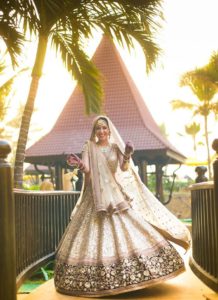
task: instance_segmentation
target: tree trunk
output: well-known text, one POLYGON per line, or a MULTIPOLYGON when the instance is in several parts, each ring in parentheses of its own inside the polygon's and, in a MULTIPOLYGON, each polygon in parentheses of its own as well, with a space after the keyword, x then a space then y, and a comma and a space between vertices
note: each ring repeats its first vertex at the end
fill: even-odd
POLYGON ((38 45, 35 62, 32 73, 32 79, 26 104, 24 110, 21 123, 17 147, 15 160, 14 175, 14 184, 16 188, 22 188, 23 180, 23 166, 25 157, 25 153, 28 136, 29 129, 32 115, 34 109, 34 105, 38 89, 39 81, 42 74, 42 70, 44 65, 44 61, 46 53, 48 37, 46 36, 39 36, 39 40, 38 45))
POLYGON ((204 116, 205 133, 205 138, 207 150, 207 156, 208 166, 209 180, 213 179, 212 178, 211 165, 210 152, 210 148, 208 136, 208 131, 207 120, 207 116, 204 116))

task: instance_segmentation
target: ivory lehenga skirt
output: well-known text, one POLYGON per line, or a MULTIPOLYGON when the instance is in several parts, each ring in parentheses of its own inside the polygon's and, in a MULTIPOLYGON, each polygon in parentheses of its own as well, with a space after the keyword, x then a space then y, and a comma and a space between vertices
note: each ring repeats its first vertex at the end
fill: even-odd
POLYGON ((96 214, 92 196, 91 186, 84 192, 82 200, 75 212, 58 247, 56 257, 55 275, 54 280, 57 291, 66 294, 78 296, 95 297, 117 294, 139 289, 144 288, 175 276, 184 270, 184 264, 182 259, 174 247, 156 230, 137 213, 131 208, 125 211, 108 215, 104 213, 96 214))

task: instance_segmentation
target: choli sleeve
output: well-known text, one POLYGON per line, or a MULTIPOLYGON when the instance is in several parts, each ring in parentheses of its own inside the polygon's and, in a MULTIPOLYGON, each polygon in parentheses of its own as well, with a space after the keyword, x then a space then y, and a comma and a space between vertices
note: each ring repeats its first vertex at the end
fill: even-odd
POLYGON ((127 171, 129 167, 129 163, 128 161, 124 161, 124 157, 123 154, 118 146, 116 145, 117 150, 117 154, 120 167, 122 171, 127 171))
POLYGON ((89 153, 88 146, 88 142, 85 142, 84 146, 83 144, 82 153, 82 160, 85 165, 87 171, 88 173, 90 169, 89 162, 89 153))
POLYGON ((88 152, 88 141, 86 141, 83 146, 82 150, 82 154, 84 152, 88 152))
POLYGON ((117 154, 119 164, 121 167, 123 160, 123 156, 117 144, 113 144, 113 146, 117 154))

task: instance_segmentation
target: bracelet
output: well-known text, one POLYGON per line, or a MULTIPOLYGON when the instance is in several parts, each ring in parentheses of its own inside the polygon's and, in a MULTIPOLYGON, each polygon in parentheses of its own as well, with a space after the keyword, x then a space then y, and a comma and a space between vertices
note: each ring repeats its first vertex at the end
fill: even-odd
POLYGON ((129 161, 130 159, 130 155, 128 155, 124 153, 123 158, 124 161, 129 161))
POLYGON ((123 164, 129 164, 129 159, 123 159, 123 164))
POLYGON ((127 171, 129 167, 129 162, 130 164, 129 158, 124 157, 123 160, 122 169, 123 171, 127 171))

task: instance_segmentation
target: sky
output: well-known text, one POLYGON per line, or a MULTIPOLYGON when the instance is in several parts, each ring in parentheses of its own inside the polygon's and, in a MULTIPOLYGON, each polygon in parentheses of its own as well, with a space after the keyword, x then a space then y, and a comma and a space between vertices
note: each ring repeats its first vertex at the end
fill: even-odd
MULTIPOLYGON (((156 69, 147 75, 145 71, 145 61, 139 46, 130 54, 125 50, 119 48, 121 54, 127 66, 153 117, 158 124, 164 123, 168 134, 168 139, 173 143, 176 148, 188 156, 193 156, 191 137, 182 137, 177 133, 184 133, 184 125, 193 122, 192 115, 188 112, 180 110, 173 111, 170 102, 174 99, 181 99, 187 101, 195 100, 188 88, 183 88, 179 87, 179 81, 182 74, 186 72, 202 66, 208 62, 212 52, 218 50, 217 34, 218 22, 217 14, 218 8, 218 0, 207 0, 207 2, 200 0, 165 0, 163 3, 163 11, 165 19, 162 29, 157 33, 157 41, 163 52, 157 63, 156 69)), ((36 101, 36 106, 38 110, 33 117, 33 122, 38 122, 42 130, 35 134, 36 139, 42 136, 51 129, 60 113, 73 91, 75 84, 72 80, 71 75, 65 70, 60 59, 57 59, 54 52, 48 51, 45 65, 36 101)), ((29 85, 26 79, 23 84, 18 83, 18 89, 17 98, 22 99, 21 101, 25 101, 29 85)), ((218 129, 217 123, 211 118, 209 126, 212 128, 210 136, 211 142, 215 136, 218 129)), ((99 41, 99 36, 96 36, 94 41, 91 41, 87 48, 91 56, 99 41)), ((35 46, 30 46, 26 57, 30 66, 34 58, 35 46)), ((205 155, 204 151, 199 148, 199 159, 204 159, 205 155)), ((200 135, 198 140, 204 140, 200 135)), ((195 121, 201 122, 200 118, 195 121)))

